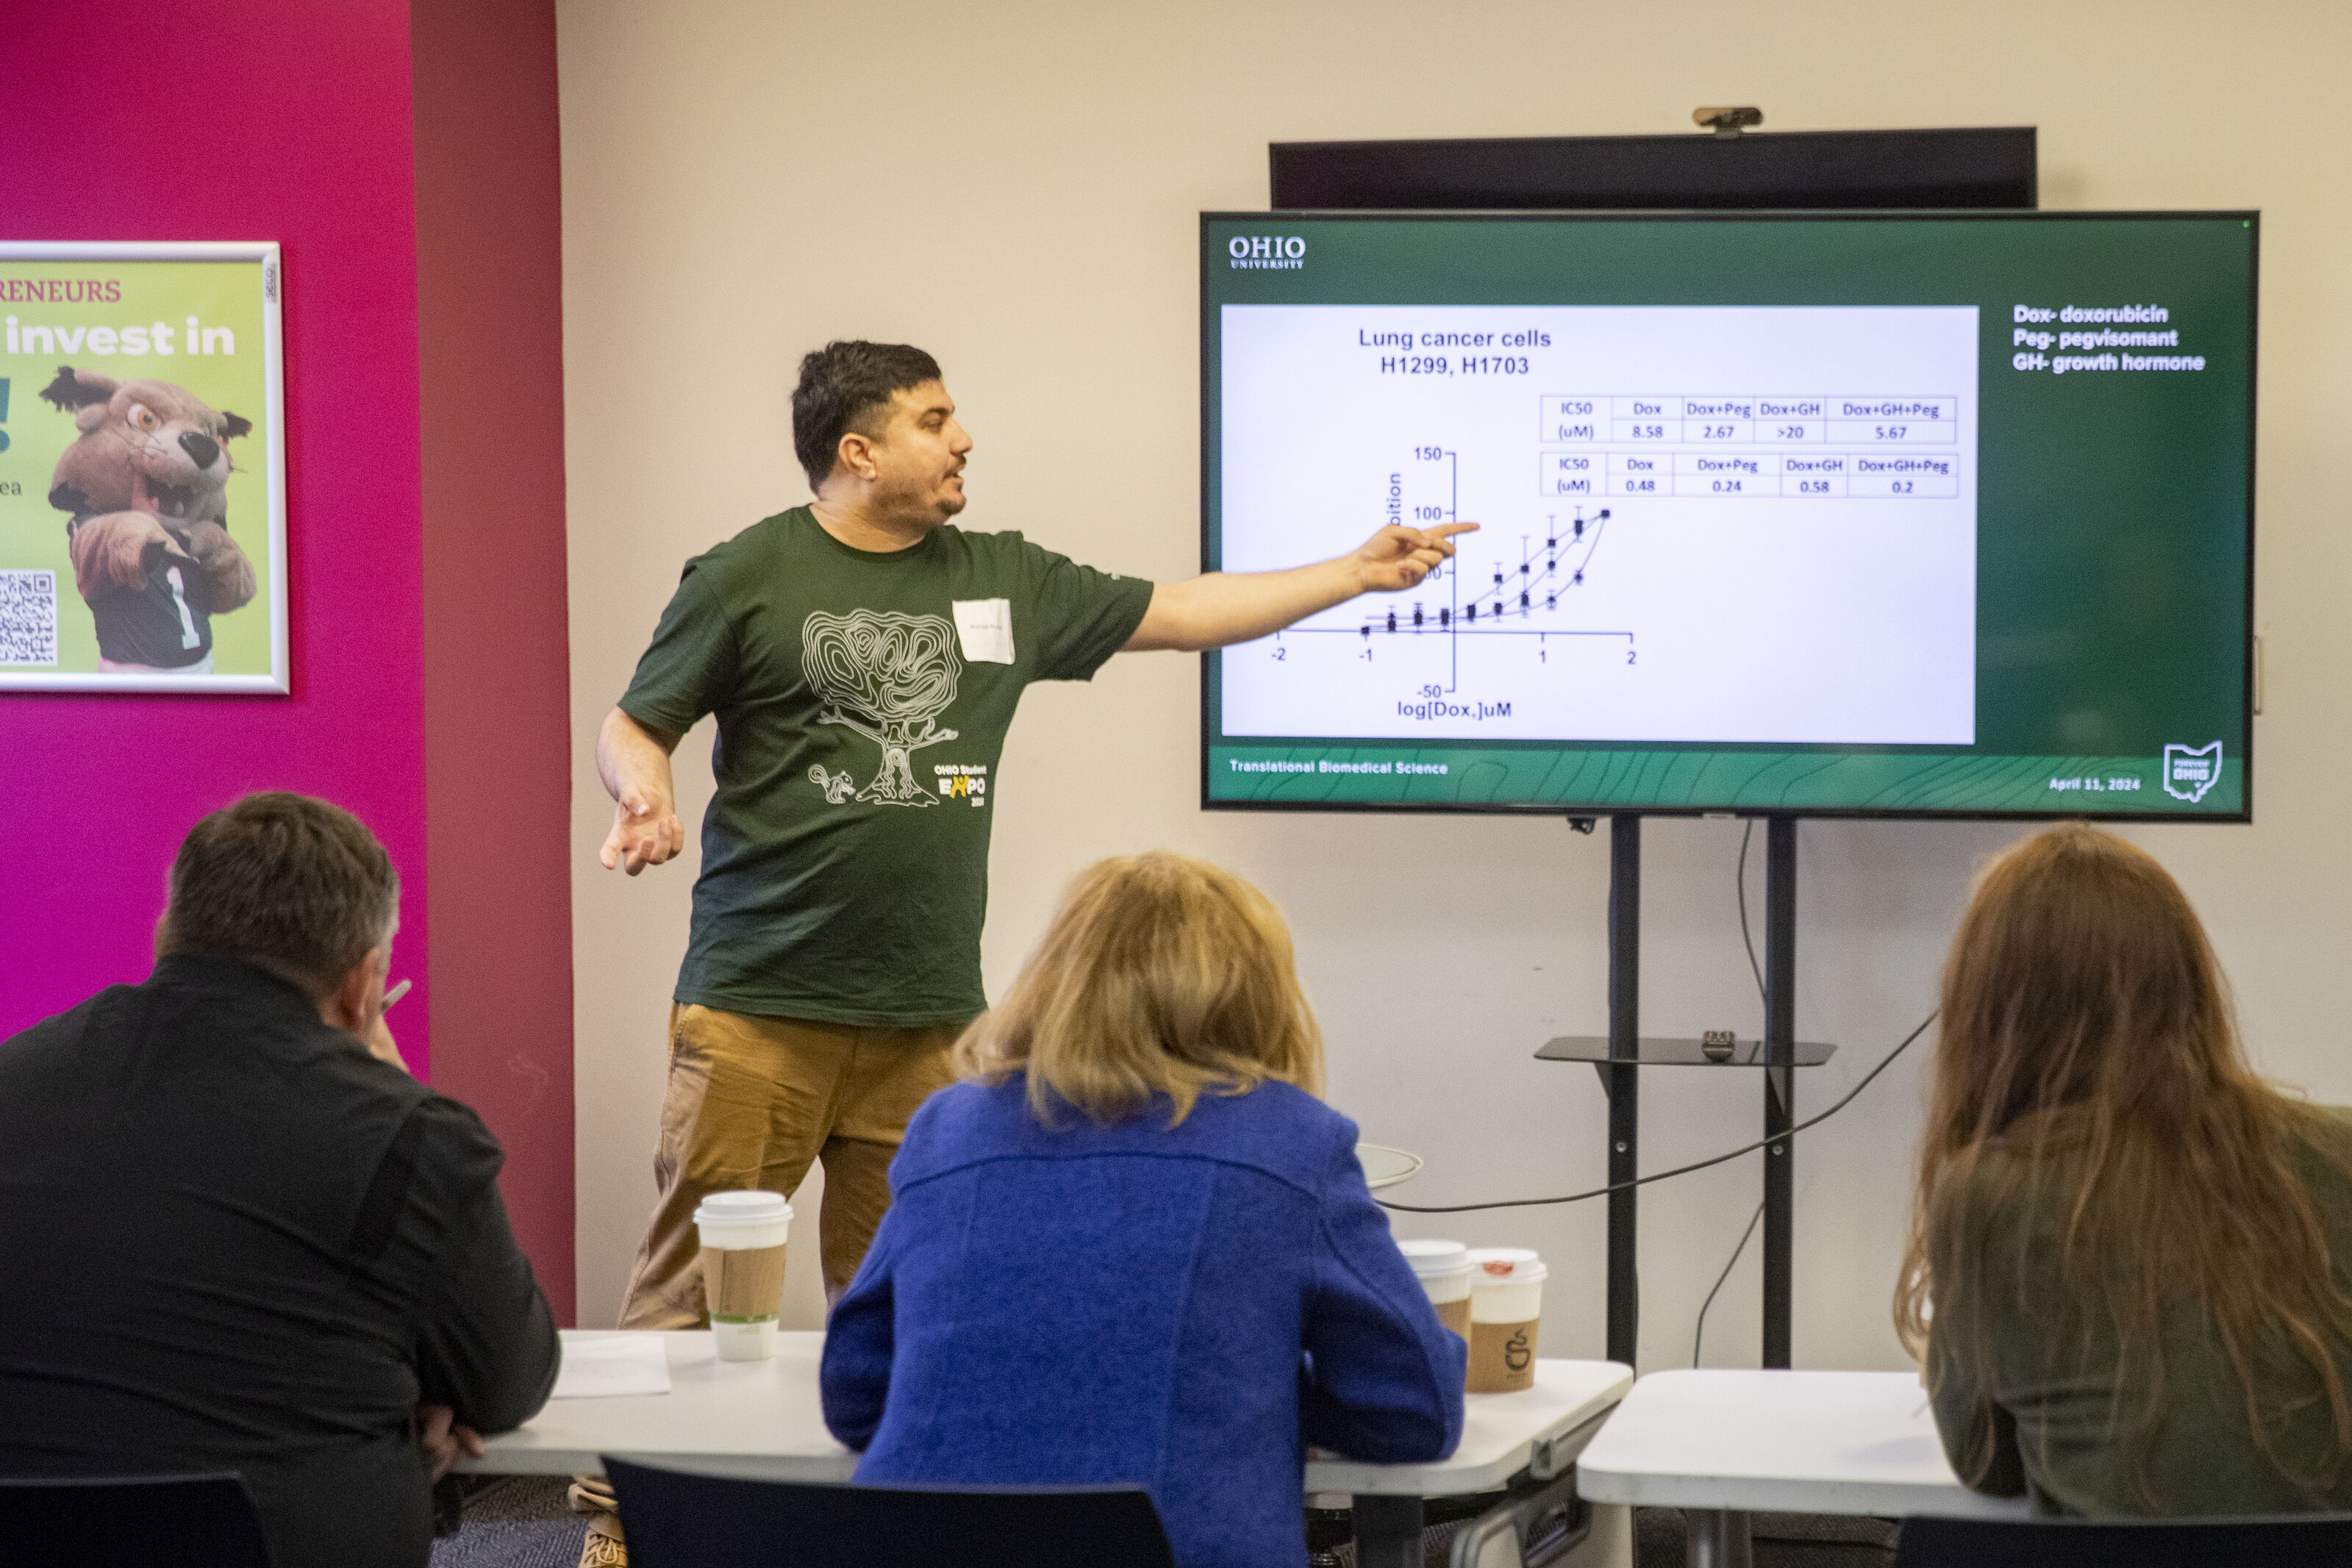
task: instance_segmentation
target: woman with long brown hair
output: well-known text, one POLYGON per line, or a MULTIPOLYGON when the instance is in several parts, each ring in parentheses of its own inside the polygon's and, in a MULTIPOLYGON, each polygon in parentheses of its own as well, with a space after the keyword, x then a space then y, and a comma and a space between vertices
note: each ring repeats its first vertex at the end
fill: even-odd
POLYGON ((1898 1332, 1922 1364, 1946 1449, 1960 1479, 1981 1491, 2030 1495, 2043 1512, 2231 1514, 2352 1506, 2352 1120, 2284 1094, 2252 1072, 2238 1040, 2228 987, 2197 916, 2174 880, 2145 851, 2084 824, 2065 824, 2015 845, 1984 872, 1948 956, 1908 1248, 1895 1305, 1898 1332))
POLYGON ((1320 1102, 1322 1040, 1297 982, 1288 931, 1265 896, 1229 872, 1170 853, 1098 862, 1076 879, 1042 943, 1000 1006, 973 1024, 956 1050, 963 1082, 934 1094, 913 1118, 890 1173, 894 1201, 860 1270, 829 1321, 820 1376, 824 1415, 836 1437, 865 1453, 856 1479, 884 1484, 1134 1483, 1150 1489, 1181 1568, 1256 1568, 1306 1561, 1299 1516, 1303 1441, 1371 1461, 1428 1461, 1450 1452, 1461 1434, 1465 1343, 1440 1323, 1367 1189, 1349 1121, 1320 1102))

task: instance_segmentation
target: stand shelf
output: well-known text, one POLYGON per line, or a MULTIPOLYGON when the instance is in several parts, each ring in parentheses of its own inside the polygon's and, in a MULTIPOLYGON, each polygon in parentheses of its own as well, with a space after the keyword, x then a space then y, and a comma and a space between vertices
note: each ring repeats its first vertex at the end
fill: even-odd
MULTIPOLYGON (((1609 1037, 1569 1036, 1553 1039, 1535 1052, 1536 1060, 1622 1064, 1627 1061, 1638 1066, 1765 1067, 1764 1040, 1734 1040, 1731 1056, 1720 1062, 1705 1055, 1702 1042, 1696 1039, 1645 1037, 1637 1040, 1635 1054, 1630 1058, 1612 1057, 1609 1037)), ((1832 1043, 1795 1041, 1793 1065, 1801 1068, 1825 1064, 1838 1049, 1832 1043)))

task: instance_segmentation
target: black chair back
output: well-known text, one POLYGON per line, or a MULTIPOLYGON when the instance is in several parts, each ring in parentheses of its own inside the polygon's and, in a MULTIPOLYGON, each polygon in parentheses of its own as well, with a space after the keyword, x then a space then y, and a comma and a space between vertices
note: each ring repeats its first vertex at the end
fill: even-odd
POLYGON ((2329 1514, 2209 1519, 2098 1521, 2074 1520, 1990 1521, 1915 1517, 1903 1521, 1895 1568, 2270 1568, 2281 1564, 2352 1563, 2352 1515, 2329 1514))
POLYGON ((0 1479, 0 1562, 90 1568, 151 1568, 162 1563, 175 1568, 271 1568, 270 1552, 251 1495, 238 1475, 103 1479, 0 1479))
POLYGON ((1174 1568, 1164 1533, 1147 1492, 1136 1488, 908 1489, 749 1480, 694 1475, 607 1458, 603 1463, 619 1499, 632 1568, 1174 1568))

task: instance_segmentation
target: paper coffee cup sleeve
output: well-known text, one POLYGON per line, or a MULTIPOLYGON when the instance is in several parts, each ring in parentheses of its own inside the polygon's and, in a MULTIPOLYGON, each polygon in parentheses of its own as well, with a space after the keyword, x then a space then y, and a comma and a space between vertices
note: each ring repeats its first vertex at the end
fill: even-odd
POLYGON ((1533 1387, 1538 1320, 1509 1323, 1474 1322, 1471 1328, 1465 1387, 1469 1393, 1511 1392, 1533 1387))
POLYGON ((778 1246, 753 1249, 703 1249, 701 1258, 709 1312, 715 1320, 772 1317, 779 1314, 787 1248, 778 1246))

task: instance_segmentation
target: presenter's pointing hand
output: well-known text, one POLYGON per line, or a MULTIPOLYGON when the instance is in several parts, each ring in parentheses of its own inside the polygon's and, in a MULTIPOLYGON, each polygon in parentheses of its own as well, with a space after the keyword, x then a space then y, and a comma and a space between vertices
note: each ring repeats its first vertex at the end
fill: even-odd
POLYGON ((1455 554, 1453 536, 1475 530, 1479 524, 1457 522, 1423 529, 1394 524, 1382 528, 1356 554, 1357 570, 1365 591, 1394 592, 1418 587, 1443 560, 1455 554))
POLYGON ((617 802, 614 826, 599 855, 605 869, 622 868, 634 877, 647 866, 665 862, 682 852, 684 838, 683 825, 667 801, 652 801, 633 792, 617 802))

